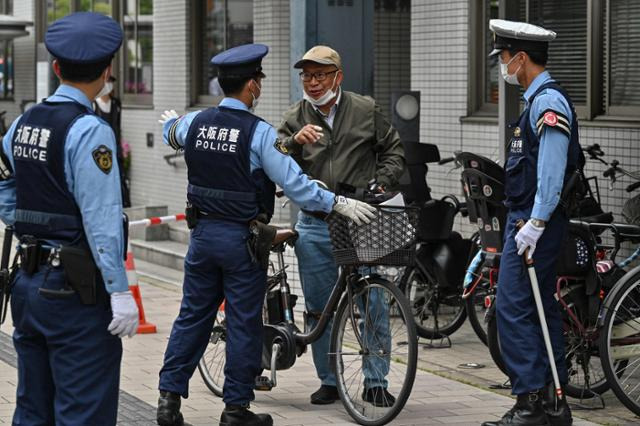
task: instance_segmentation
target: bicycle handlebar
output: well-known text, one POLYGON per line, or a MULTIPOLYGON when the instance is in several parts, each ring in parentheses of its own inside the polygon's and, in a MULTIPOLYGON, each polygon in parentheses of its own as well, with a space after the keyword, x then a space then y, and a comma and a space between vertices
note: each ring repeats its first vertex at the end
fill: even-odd
POLYGON ((627 192, 632 192, 639 188, 640 188, 640 181, 637 181, 627 186, 626 191, 627 192))

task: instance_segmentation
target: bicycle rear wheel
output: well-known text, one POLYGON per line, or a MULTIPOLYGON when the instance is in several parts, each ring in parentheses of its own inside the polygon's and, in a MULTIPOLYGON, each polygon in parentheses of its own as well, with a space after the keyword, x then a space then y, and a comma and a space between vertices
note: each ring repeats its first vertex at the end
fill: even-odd
POLYGON ((482 278, 473 291, 466 299, 464 299, 467 316, 474 331, 480 340, 486 345, 488 345, 487 330, 488 326, 488 322, 486 319, 487 308, 485 305, 485 297, 492 293, 496 293, 490 288, 490 284, 489 280, 482 278))
POLYGON ((640 415, 640 269, 628 274, 613 289, 610 294, 611 300, 606 299, 600 344, 600 355, 604 371, 611 388, 619 399, 626 407, 637 415, 640 415))
POLYGON ((224 311, 222 306, 218 311, 207 347, 198 364, 198 369, 203 380, 208 389, 218 397, 223 397, 224 372, 224 368, 226 361, 226 325, 224 311))
POLYGON ((352 418, 360 424, 376 426, 386 424, 395 418, 405 405, 410 394, 415 378, 417 363, 417 335, 409 303, 398 288, 384 279, 375 276, 361 278, 352 288, 352 299, 345 295, 339 304, 332 329, 330 358, 336 375, 338 392, 345 408, 352 418))
POLYGON ((427 339, 438 339, 451 335, 461 327, 466 318, 466 311, 461 296, 462 288, 442 288, 439 283, 427 277, 416 267, 407 267, 399 285, 410 304, 418 335, 427 339))

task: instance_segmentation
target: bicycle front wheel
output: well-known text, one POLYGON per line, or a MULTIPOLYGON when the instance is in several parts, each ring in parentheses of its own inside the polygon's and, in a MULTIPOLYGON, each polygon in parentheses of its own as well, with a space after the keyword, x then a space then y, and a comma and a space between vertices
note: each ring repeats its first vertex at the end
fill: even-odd
POLYGON ((345 296, 341 301, 336 312, 331 337, 332 346, 330 355, 336 378, 339 395, 347 411, 354 420, 363 425, 383 425, 394 419, 403 408, 410 394, 415 378, 417 362, 417 338, 415 325, 409 304, 405 297, 397 287, 382 278, 376 276, 362 278, 351 288, 352 297, 345 296))
POLYGON ((640 415, 640 269, 629 273, 628 279, 623 278, 610 293, 611 300, 605 301, 604 319, 601 331, 602 335, 600 341, 600 357, 607 380, 617 397, 626 407, 637 415, 640 415))

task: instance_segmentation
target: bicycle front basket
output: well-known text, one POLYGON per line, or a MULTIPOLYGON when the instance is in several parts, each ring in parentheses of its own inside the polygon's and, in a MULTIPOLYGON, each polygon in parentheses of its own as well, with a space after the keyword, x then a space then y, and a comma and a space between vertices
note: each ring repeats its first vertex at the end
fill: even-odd
POLYGON ((412 265, 415 259, 416 232, 418 223, 419 209, 411 207, 393 207, 375 206, 377 210, 376 217, 370 223, 357 226, 351 219, 333 212, 327 219, 335 260, 338 265, 388 265, 405 266, 412 265))

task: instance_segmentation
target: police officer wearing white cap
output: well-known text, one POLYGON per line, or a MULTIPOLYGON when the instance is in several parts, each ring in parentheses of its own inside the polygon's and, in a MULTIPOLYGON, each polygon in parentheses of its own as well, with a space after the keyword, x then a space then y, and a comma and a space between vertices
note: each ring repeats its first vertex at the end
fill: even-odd
POLYGON ((11 304, 14 327, 13 341, 18 355, 18 381, 14 425, 116 425, 123 337, 135 335, 138 324, 138 309, 129 289, 123 259, 125 249, 119 172, 114 158, 116 143, 112 128, 92 111, 92 101, 102 95, 111 73, 111 62, 122 41, 122 30, 114 20, 101 14, 80 12, 59 19, 50 26, 45 37, 45 45, 54 58, 53 69, 61 84, 53 95, 28 110, 12 124, 1 145, 0 159, 12 172, 0 179, 0 216, 5 223, 13 223, 20 242, 21 267, 14 281, 11 304))
POLYGON ((157 421, 160 426, 180 426, 185 422, 179 410, 181 397, 188 398, 188 382, 208 343, 218 307, 225 300, 225 319, 227 328, 225 378, 223 397, 225 407, 219 425, 266 426, 273 424, 269 414, 255 414, 249 410, 249 404, 254 398, 255 379, 261 373, 262 339, 262 307, 266 289, 266 271, 253 260, 247 249, 250 221, 257 219, 268 222, 274 210, 275 182, 291 200, 305 208, 327 213, 333 210, 358 222, 370 222, 374 209, 365 203, 341 197, 321 188, 304 174, 278 138, 274 127, 252 113, 261 95, 263 75, 261 61, 268 52, 267 46, 260 44, 248 44, 229 49, 215 56, 211 61, 219 70, 219 82, 226 96, 217 107, 190 113, 180 117, 172 111, 165 111, 161 120, 165 143, 176 149, 184 149, 188 173, 187 197, 198 218, 192 231, 190 246, 185 261, 184 295, 179 315, 174 323, 160 376, 157 421))
POLYGON ((507 149, 505 193, 508 212, 504 249, 501 259, 497 300, 497 321, 502 353, 512 385, 512 393, 517 395, 517 404, 497 422, 484 422, 484 426, 503 425, 571 425, 572 419, 566 400, 562 399, 558 407, 554 406, 553 383, 540 325, 529 281, 521 256, 528 249, 529 256, 533 257, 561 383, 566 384, 568 380, 564 356, 564 342, 560 312, 554 299, 556 262, 561 249, 568 222, 565 212, 559 207, 560 195, 569 176, 577 169, 581 169, 584 161, 579 142, 577 117, 570 98, 545 69, 548 57, 548 43, 556 38, 554 32, 531 24, 501 20, 490 20, 490 28, 494 33, 494 49, 490 55, 499 55, 501 75, 508 84, 521 85, 524 89, 524 109, 518 121, 511 126, 513 134, 507 149), (522 218, 526 223, 520 230, 516 230, 515 223, 522 218))

